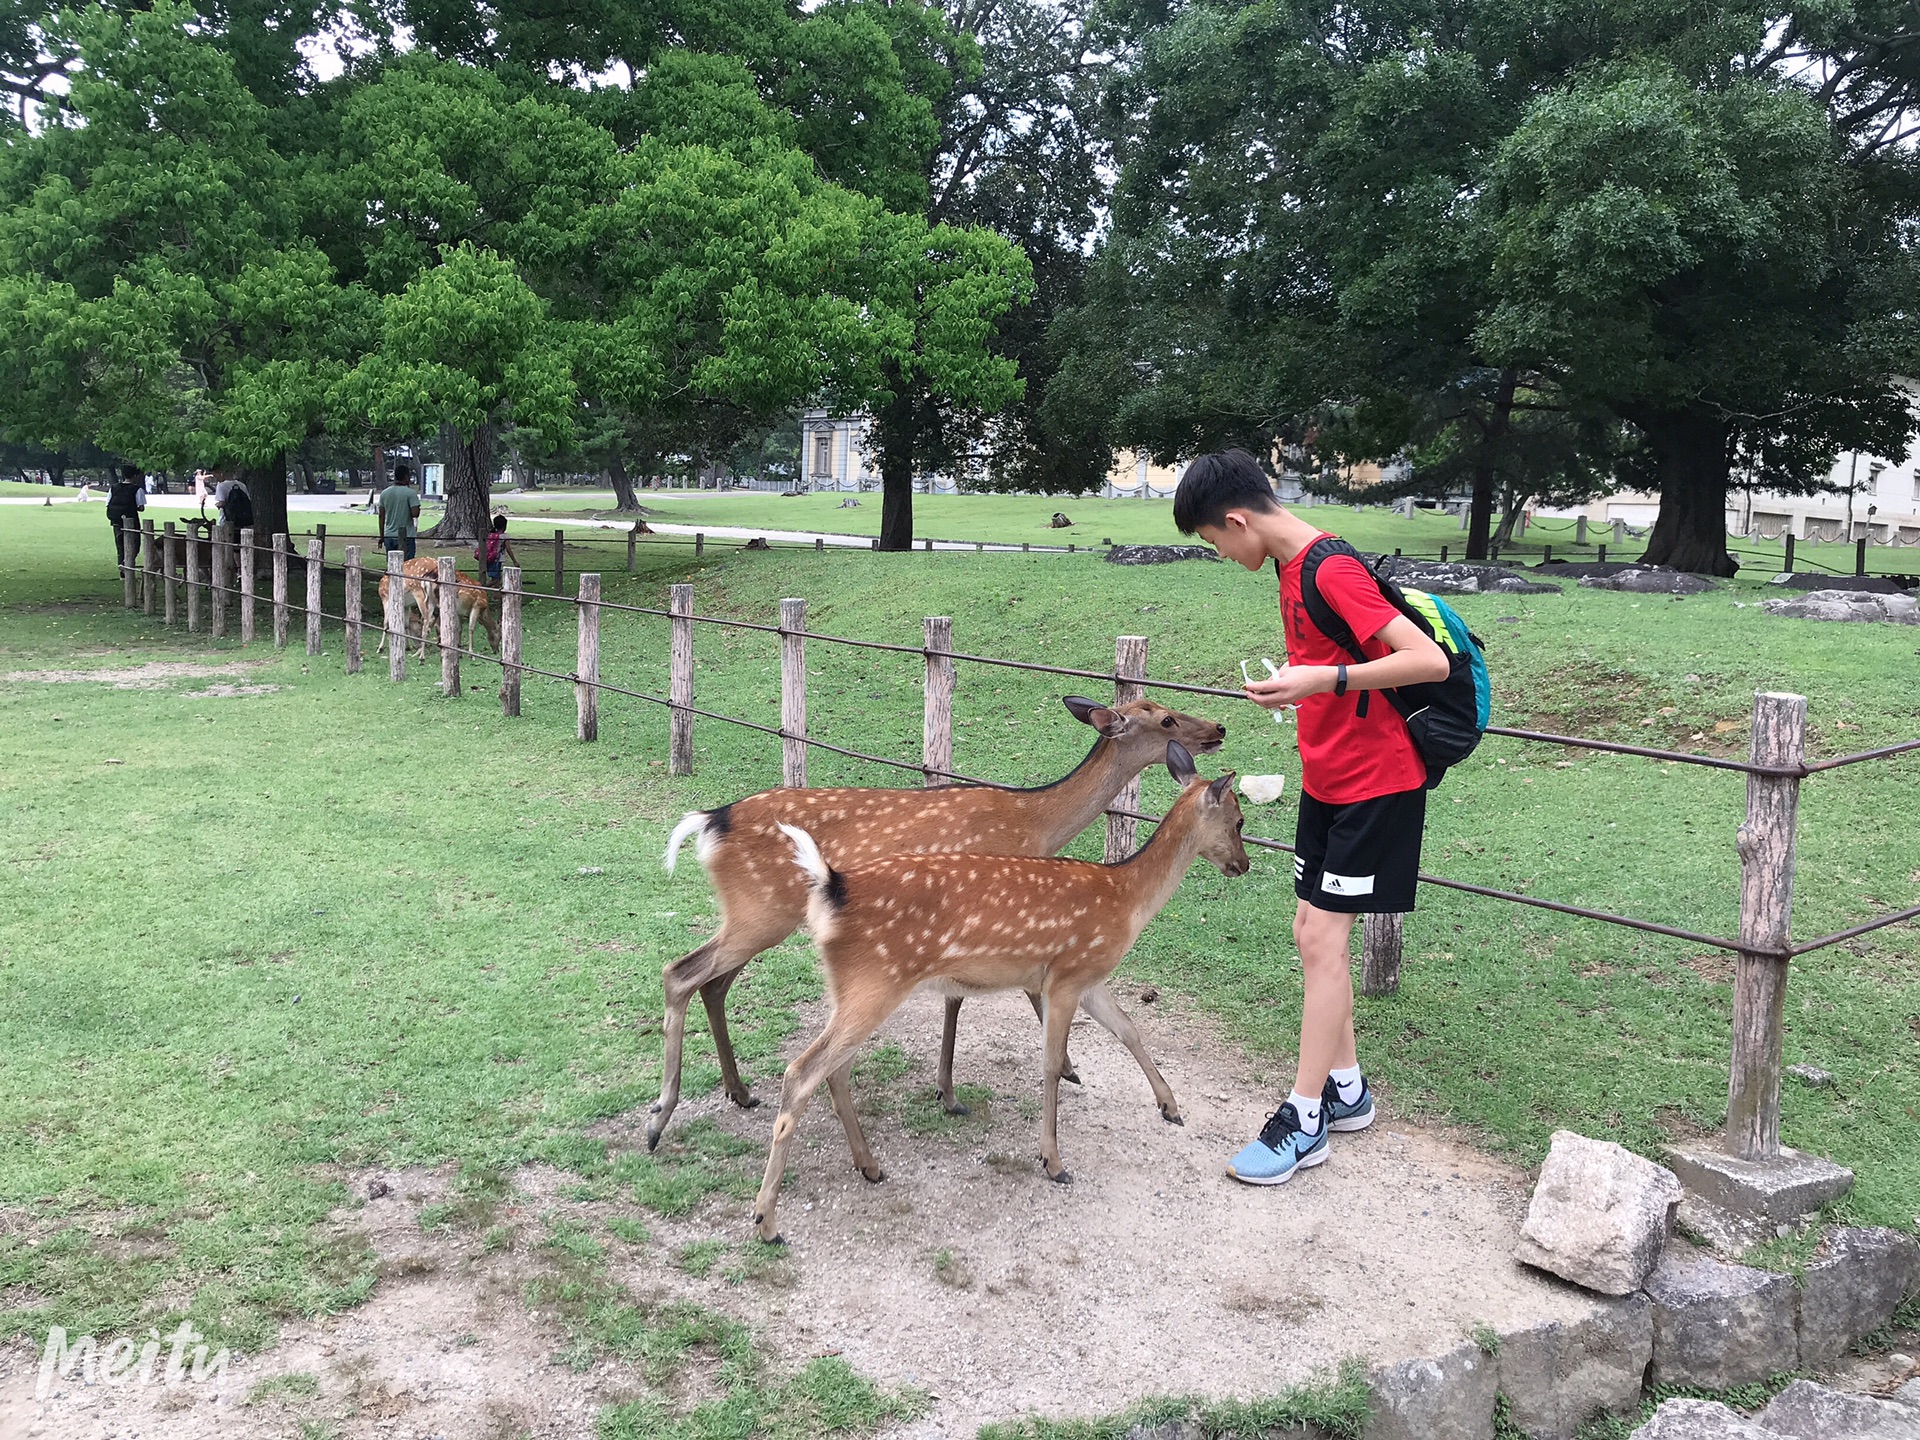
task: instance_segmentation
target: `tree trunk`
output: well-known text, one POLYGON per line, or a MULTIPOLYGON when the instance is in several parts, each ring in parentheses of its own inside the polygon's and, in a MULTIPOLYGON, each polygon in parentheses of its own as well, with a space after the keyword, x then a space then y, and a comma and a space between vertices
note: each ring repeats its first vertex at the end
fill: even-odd
POLYGON ((68 466, 64 456, 56 455, 48 464, 49 481, 51 485, 63 488, 66 484, 66 477, 68 466))
POLYGON ((1481 445, 1475 461, 1470 503, 1466 558, 1471 561, 1484 561, 1488 558, 1491 523, 1500 453, 1509 429, 1512 403, 1517 386, 1518 372, 1508 368, 1502 372, 1495 394, 1492 411, 1483 429, 1481 445))
POLYGON ((915 447, 915 409, 908 379, 893 365, 887 366, 887 380, 893 396, 874 414, 873 434, 878 451, 883 500, 879 545, 881 551, 909 551, 913 544, 913 463, 915 447))
POLYGON ((638 513, 641 509, 632 481, 626 470, 621 449, 617 445, 610 454, 609 475, 616 499, 616 512, 638 513))
POLYGON ((1732 576, 1739 567, 1726 546, 1725 510, 1731 465, 1731 428, 1727 420, 1698 409, 1630 417, 1642 430, 1656 463, 1660 481, 1660 510, 1644 556, 1645 563, 1716 576, 1732 576))
POLYGON ((1493 537, 1494 544, 1501 547, 1512 545, 1517 523, 1532 495, 1526 491, 1516 490, 1509 493, 1504 506, 1501 522, 1493 537))
POLYGON ((441 426, 440 442, 445 468, 445 510, 440 523, 423 537, 431 540, 476 545, 491 525, 490 496, 495 434, 492 424, 479 424, 471 440, 464 439, 452 425, 441 426))
POLYGON ((301 487, 302 493, 309 494, 315 493, 315 476, 311 460, 302 452, 297 456, 296 463, 301 475, 301 487))
POLYGON ((270 548, 272 534, 289 532, 287 467, 288 457, 285 451, 280 451, 271 466, 243 468, 241 476, 252 502, 257 543, 263 550, 270 548))

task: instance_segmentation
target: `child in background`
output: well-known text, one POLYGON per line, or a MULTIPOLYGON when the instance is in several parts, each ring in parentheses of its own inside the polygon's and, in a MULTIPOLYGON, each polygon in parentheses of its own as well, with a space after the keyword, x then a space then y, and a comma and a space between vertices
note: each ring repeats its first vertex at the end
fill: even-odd
POLYGON ((481 562, 488 585, 498 589, 503 580, 503 557, 511 558, 517 568, 521 563, 506 536, 508 519, 505 513, 493 516, 491 528, 476 551, 476 559, 481 562))

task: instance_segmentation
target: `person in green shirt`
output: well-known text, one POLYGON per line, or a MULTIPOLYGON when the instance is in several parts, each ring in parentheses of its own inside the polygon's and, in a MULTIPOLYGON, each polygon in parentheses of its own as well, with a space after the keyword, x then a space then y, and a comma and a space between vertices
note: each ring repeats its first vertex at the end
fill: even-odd
POLYGON ((413 488, 411 465, 403 461, 395 465, 394 482, 381 492, 378 502, 384 551, 402 550, 407 560, 415 558, 417 538, 417 519, 421 510, 420 494, 413 488))

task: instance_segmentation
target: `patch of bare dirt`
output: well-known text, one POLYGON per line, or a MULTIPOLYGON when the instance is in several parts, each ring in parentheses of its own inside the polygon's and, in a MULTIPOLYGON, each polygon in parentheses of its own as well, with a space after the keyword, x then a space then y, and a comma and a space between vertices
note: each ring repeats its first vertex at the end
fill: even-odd
MULTIPOLYGON (((15 671, 0 676, 0 681, 12 683, 83 684, 106 684, 118 689, 161 689, 175 680, 244 676, 267 662, 263 661, 235 661, 217 664, 195 662, 151 661, 133 667, 15 671)), ((270 690, 277 687, 251 687, 247 693, 255 693, 262 688, 270 690)))
MULTIPOLYGON (((908 1074, 890 1084, 856 1073, 855 1091, 888 1179, 874 1186, 857 1177, 824 1093, 805 1117, 780 1215, 789 1250, 773 1260, 750 1249, 750 1202, 721 1197, 670 1220, 629 1203, 570 1199, 579 1177, 544 1167, 524 1169, 490 1225, 520 1229, 522 1244, 488 1251, 473 1231, 422 1233, 417 1211, 449 1193, 446 1176, 386 1175, 392 1194, 334 1217, 343 1240, 363 1234, 382 1264, 373 1298, 347 1315, 290 1324, 274 1351, 235 1364, 223 1399, 125 1387, 32 1401, 37 1355, 0 1351, 0 1436, 134 1436, 279 1438, 318 1418, 355 1440, 477 1435, 586 1436, 596 1407, 648 1391, 637 1367, 606 1362, 577 1375, 552 1360, 567 1339, 551 1311, 528 1312, 525 1284, 543 1262, 528 1241, 553 1219, 640 1219, 651 1238, 606 1246, 610 1275, 638 1297, 682 1297, 746 1321, 784 1367, 833 1353, 886 1386, 916 1386, 932 1396, 928 1413, 895 1433, 916 1440, 973 1435, 979 1424, 1022 1414, 1092 1417, 1156 1393, 1251 1397, 1272 1393, 1354 1353, 1382 1362, 1446 1350, 1484 1323, 1501 1330, 1589 1312, 1588 1297, 1512 1261, 1529 1177, 1444 1135, 1393 1119, 1390 1101, 1372 1131, 1336 1138, 1332 1161, 1283 1188, 1248 1189, 1225 1177, 1224 1162, 1257 1129, 1275 1098, 1210 1022, 1168 1003, 1126 1002, 1179 1098, 1186 1126, 1163 1123, 1132 1057, 1089 1021, 1075 1024, 1071 1046, 1085 1086, 1062 1086, 1061 1142, 1074 1185, 1047 1182, 1036 1161, 1040 1034, 1024 996, 971 1001, 963 1012, 957 1078, 975 1114, 944 1122, 928 1096, 941 1012, 937 997, 915 997, 880 1033, 912 1059, 908 1074), (262 1379, 293 1373, 315 1376, 317 1395, 241 1404, 262 1379), (724 1241, 728 1252, 697 1278, 674 1260, 698 1242, 724 1241)), ((762 1083, 760 1108, 742 1112, 717 1091, 682 1104, 675 1129, 704 1117, 764 1148, 774 1120, 778 1084, 762 1083)), ((644 1109, 597 1127, 616 1150, 644 1151, 644 1109)), ((676 1404, 703 1393, 697 1367, 667 1385, 676 1404)), ((810 1010, 789 1048, 797 1054, 821 1018, 810 1010)))
POLYGON ((182 698, 198 699, 221 698, 244 698, 272 694, 291 687, 269 684, 251 684, 239 685, 218 683, 199 690, 183 692, 182 698))

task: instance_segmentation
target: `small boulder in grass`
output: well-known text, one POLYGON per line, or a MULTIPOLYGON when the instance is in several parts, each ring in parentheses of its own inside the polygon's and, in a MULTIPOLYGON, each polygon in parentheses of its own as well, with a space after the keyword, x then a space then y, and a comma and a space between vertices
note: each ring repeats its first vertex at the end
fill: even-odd
POLYGON ((1241 777, 1239 787, 1242 794, 1250 803, 1261 805, 1274 803, 1284 795, 1286 778, 1283 774, 1268 775, 1246 775, 1241 777))
POLYGON ((1515 1252, 1518 1260, 1600 1293, 1625 1296, 1640 1288, 1658 1264, 1672 1232, 1683 1189, 1673 1172, 1614 1143, 1594 1140, 1566 1130, 1554 1133, 1515 1252))

